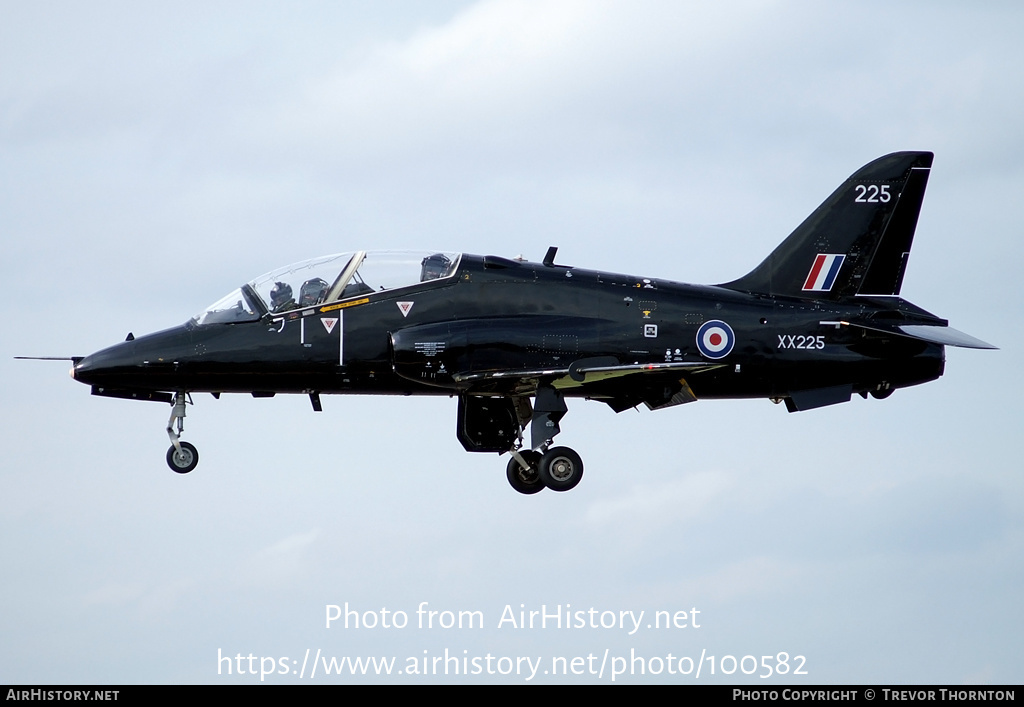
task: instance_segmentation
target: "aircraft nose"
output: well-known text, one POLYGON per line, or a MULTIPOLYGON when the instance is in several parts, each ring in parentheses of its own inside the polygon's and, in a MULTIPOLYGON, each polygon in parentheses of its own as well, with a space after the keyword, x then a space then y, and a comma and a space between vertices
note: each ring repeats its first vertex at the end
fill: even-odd
POLYGON ((72 378, 87 385, 95 385, 109 383, 111 379, 126 368, 134 365, 134 348, 131 342, 124 342, 85 357, 74 363, 71 372, 72 378))
POLYGON ((72 366, 70 373, 72 378, 80 382, 87 384, 93 383, 94 376, 98 368, 95 356, 95 354, 83 358, 72 366))

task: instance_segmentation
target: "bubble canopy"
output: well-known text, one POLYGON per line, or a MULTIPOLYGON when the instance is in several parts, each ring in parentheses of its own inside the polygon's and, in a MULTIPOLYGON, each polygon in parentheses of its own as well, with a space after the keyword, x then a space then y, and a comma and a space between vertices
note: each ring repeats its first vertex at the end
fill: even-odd
POLYGON ((461 258, 461 253, 439 252, 386 251, 382 252, 357 251, 314 258, 277 269, 255 278, 214 303, 191 319, 198 325, 225 324, 257 320, 264 316, 415 285, 423 282, 450 278, 454 275, 461 258))

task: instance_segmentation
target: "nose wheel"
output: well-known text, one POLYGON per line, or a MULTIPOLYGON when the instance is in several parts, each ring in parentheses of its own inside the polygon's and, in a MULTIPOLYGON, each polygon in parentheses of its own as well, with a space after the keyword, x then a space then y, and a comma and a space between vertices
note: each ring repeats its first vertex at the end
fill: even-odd
POLYGON ((183 431, 183 420, 186 415, 185 407, 188 395, 184 392, 177 392, 172 403, 172 410, 166 430, 172 445, 168 450, 166 457, 167 463, 171 470, 180 474, 190 473, 197 465, 199 460, 199 456, 195 446, 187 442, 180 441, 180 436, 183 431))
POLYGON ((185 474, 191 472, 197 465, 199 460, 199 456, 195 446, 190 443, 178 441, 178 447, 172 446, 167 450, 166 460, 171 470, 180 474, 185 474))

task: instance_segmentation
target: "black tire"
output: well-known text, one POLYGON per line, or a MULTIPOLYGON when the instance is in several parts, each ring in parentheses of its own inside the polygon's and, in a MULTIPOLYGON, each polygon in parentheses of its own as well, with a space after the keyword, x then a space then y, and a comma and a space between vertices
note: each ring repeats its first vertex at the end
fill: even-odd
POLYGON ((171 470, 180 474, 185 474, 191 472, 197 465, 199 460, 199 456, 195 446, 187 442, 179 442, 182 451, 179 454, 176 448, 172 445, 167 452, 166 459, 168 465, 171 470))
POLYGON ((538 468, 538 473, 545 486, 559 492, 571 490, 579 483, 583 475, 583 463, 581 457, 573 450, 567 447, 553 447, 542 456, 538 468))
POLYGON ((531 495, 542 491, 545 487, 539 476, 538 467, 541 456, 538 452, 527 450, 520 453, 531 467, 529 472, 524 471, 518 461, 513 456, 507 466, 507 478, 510 484, 517 492, 527 495, 531 495))

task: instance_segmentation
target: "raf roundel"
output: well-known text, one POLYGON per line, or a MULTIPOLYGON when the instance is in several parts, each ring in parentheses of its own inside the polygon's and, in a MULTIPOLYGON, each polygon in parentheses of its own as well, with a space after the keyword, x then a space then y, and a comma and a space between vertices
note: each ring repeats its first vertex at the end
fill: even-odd
POLYGON ((734 332, 726 322, 719 320, 711 320, 704 323, 697 331, 696 340, 697 346, 701 354, 707 358, 712 359, 724 358, 732 351, 735 341, 734 332))

